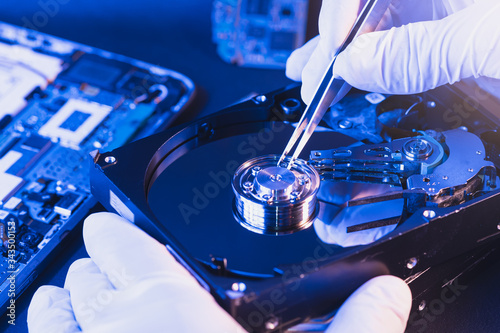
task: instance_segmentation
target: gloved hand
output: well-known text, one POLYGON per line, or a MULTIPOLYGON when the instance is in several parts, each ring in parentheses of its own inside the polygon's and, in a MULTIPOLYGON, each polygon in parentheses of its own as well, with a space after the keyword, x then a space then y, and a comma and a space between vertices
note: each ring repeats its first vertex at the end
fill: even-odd
MULTIPOLYGON (((495 0, 394 0, 377 30, 385 30, 366 34, 357 38, 337 57, 334 67, 334 75, 341 78, 354 87, 372 92, 406 94, 421 92, 448 83, 453 83, 469 77, 483 77, 500 79, 500 30, 496 21, 500 15, 500 2, 495 0)), ((328 0, 323 2, 319 19, 319 29, 320 35, 292 54, 287 63, 287 76, 292 79, 303 82, 302 96, 306 104, 310 101, 319 81, 338 48, 347 34, 365 1, 341 0, 328 0)))
MULTIPOLYGON (((64 288, 49 286, 41 287, 34 295, 28 311, 28 326, 31 333, 50 332, 230 332, 244 332, 237 322, 218 306, 214 299, 197 282, 168 252, 165 247, 123 218, 111 213, 99 213, 89 216, 84 224, 83 235, 86 249, 92 259, 79 259, 69 269, 64 288)), ((411 294, 409 288, 401 279, 390 276, 380 276, 369 281, 352 294, 339 310, 327 332, 404 332, 411 305, 411 294), (364 320, 358 320, 361 314, 364 320)))

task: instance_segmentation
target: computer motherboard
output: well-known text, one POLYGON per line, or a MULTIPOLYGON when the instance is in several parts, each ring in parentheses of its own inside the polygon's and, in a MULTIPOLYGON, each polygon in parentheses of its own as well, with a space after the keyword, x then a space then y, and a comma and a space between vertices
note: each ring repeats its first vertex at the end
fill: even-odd
POLYGON ((193 98, 195 89, 193 82, 177 72, 32 31, 0 23, 0 239, 0 304, 5 305, 18 296, 38 274, 49 256, 63 237, 77 225, 96 202, 90 195, 88 153, 96 149, 109 151, 133 139, 146 136, 167 127, 193 98))

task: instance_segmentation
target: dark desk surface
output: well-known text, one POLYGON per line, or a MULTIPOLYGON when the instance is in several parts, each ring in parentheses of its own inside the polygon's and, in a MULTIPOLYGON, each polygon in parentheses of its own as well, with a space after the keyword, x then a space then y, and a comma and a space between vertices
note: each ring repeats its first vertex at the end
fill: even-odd
MULTIPOLYGON (((290 81, 285 78, 284 71, 270 70, 244 69, 229 65, 220 60, 215 51, 215 46, 211 41, 210 18, 211 0, 169 1, 145 0, 138 1, 112 0, 88 0, 84 1, 68 0, 25 1, 3 0, 0 4, 0 20, 22 26, 28 21, 35 24, 39 31, 125 55, 176 70, 189 76, 204 92, 204 106, 196 116, 208 115, 244 97, 252 92, 267 92, 287 85, 290 81)), ((497 264, 475 279, 455 302, 447 305, 443 313, 427 324, 426 332, 498 332, 500 325, 500 319, 496 312, 500 307, 498 282, 500 277, 500 265, 497 264)), ((18 301, 17 306, 18 312, 17 325, 13 328, 2 319, 0 330, 8 332, 27 332, 26 322, 27 310, 31 296, 40 285, 48 284, 63 286, 68 267, 74 260, 87 256, 81 237, 81 232, 76 232, 74 240, 46 270, 18 301)))

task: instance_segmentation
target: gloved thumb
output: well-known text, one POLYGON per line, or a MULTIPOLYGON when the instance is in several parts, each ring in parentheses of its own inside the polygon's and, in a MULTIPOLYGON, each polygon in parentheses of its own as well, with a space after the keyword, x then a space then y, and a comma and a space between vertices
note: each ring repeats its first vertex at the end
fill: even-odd
POLYGON ((496 23, 500 15, 500 2, 493 0, 482 0, 441 20, 412 23, 398 28, 366 34, 359 37, 342 53, 338 55, 334 68, 335 77, 340 77, 356 88, 374 92, 402 94, 419 93, 447 83, 451 84, 465 78, 483 76, 500 79, 500 62, 497 61, 500 56, 500 26, 496 23))
POLYGON ((376 277, 368 281, 355 291, 344 303, 337 312, 332 322, 326 331, 328 333, 347 332, 368 333, 400 333, 404 332, 410 312, 412 300, 411 291, 405 282, 399 278, 394 276, 385 275, 376 277))

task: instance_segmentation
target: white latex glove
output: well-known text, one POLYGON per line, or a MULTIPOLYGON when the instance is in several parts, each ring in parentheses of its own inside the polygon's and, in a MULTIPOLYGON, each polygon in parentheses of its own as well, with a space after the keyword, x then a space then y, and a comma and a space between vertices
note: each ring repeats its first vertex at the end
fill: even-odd
MULTIPOLYGON (((197 282, 168 252, 165 247, 133 225, 117 215, 109 213, 92 214, 85 222, 83 233, 86 249, 92 259, 79 259, 69 268, 64 289, 52 286, 41 287, 34 295, 28 311, 28 326, 31 333, 51 332, 208 332, 243 332, 241 326, 220 307, 211 296, 197 282)), ((401 279, 391 276, 380 276, 369 281, 352 294, 339 310, 327 332, 404 332, 411 305, 411 294, 409 288, 401 279)))
MULTIPOLYGON (((500 79, 500 27, 497 23, 500 12, 500 2, 494 0, 394 0, 378 28, 379 32, 369 33, 357 38, 347 49, 338 56, 334 68, 335 77, 340 77, 354 87, 373 92, 405 94, 421 92, 448 83, 453 83, 469 77, 483 77, 500 79)), ((363 4, 364 0, 324 0, 319 19, 320 35, 292 54, 287 63, 287 76, 298 81, 303 80, 302 94, 304 101, 309 102, 322 75, 336 51, 347 34, 363 4)))

